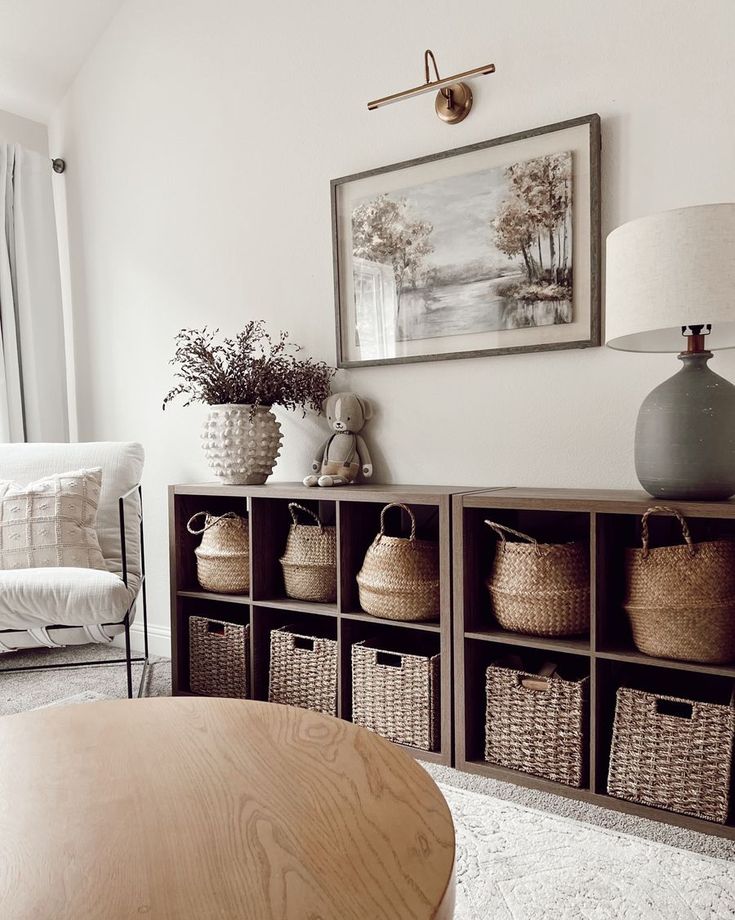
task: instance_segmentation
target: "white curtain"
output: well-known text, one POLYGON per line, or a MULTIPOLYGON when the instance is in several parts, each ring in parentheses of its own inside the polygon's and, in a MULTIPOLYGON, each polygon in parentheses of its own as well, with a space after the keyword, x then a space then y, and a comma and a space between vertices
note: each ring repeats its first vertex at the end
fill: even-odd
POLYGON ((0 441, 68 441, 68 413, 62 303, 58 247, 52 192, 52 172, 49 158, 16 145, 0 143, 0 441))

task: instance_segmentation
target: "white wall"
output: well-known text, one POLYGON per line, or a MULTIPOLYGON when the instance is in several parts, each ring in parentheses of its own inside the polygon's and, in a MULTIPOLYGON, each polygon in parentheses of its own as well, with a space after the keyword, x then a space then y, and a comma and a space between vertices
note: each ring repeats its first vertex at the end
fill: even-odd
POLYGON ((14 114, 7 111, 0 110, 0 143, 16 143, 28 149, 47 154, 48 150, 48 131, 46 125, 14 114))
MULTIPOLYGON (((52 148, 69 161, 66 179, 71 241, 80 438, 138 438, 147 446, 146 506, 154 623, 167 623, 165 486, 172 482, 208 478, 198 443, 202 408, 159 408, 172 376, 168 365, 174 333, 182 326, 219 326, 231 333, 253 316, 288 330, 316 356, 334 360, 329 178, 597 111, 603 120, 603 232, 644 213, 696 203, 735 199, 735 107, 731 63, 735 13, 731 0, 703 0, 696 6, 675 0, 638 0, 505 3, 471 0, 454 12, 437 0, 330 0, 260 4, 238 0, 127 0, 51 121, 52 148), (475 109, 465 122, 452 128, 437 121, 430 96, 369 113, 366 100, 421 81, 423 48, 432 46, 445 73, 494 60, 498 73, 474 83, 475 109)), ((632 438, 637 407, 645 394, 678 366, 672 357, 631 355, 596 349, 366 369, 341 380, 374 399, 380 411, 367 432, 381 480, 477 485, 633 487, 632 438)), ((277 478, 298 479, 307 471, 319 425, 290 417, 277 478)), ((728 355, 716 357, 714 368, 734 378, 735 361, 728 355)))
POLYGON ((6 0, 0 3, 0 108, 46 123, 102 33, 125 0, 6 0))

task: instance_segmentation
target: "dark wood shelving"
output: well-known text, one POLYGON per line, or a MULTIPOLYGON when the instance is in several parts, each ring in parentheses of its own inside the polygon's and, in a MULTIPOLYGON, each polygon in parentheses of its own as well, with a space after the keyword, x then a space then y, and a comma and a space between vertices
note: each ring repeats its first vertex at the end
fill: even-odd
POLYGON ((468 772, 487 776, 516 785, 532 788, 558 795, 591 801, 594 797, 589 785, 581 787, 574 787, 531 774, 491 764, 483 760, 473 759, 465 762, 464 769, 468 772))
POLYGON ((568 798, 579 800, 613 810, 660 822, 668 823, 701 833, 730 838, 735 835, 735 827, 732 823, 722 824, 666 810, 651 807, 616 798, 605 793, 594 793, 589 786, 580 788, 569 786, 529 774, 493 765, 481 760, 466 761, 463 768, 467 772, 491 777, 498 780, 568 798))
POLYGON ((430 632, 441 633, 441 628, 439 622, 427 621, 403 621, 385 618, 376 617, 364 612, 342 612, 339 616, 343 619, 353 620, 366 623, 379 624, 406 629, 419 630, 430 632))
MULTIPOLYGON (((254 698, 267 698, 269 630, 287 625, 338 639, 338 715, 351 719, 351 647, 355 642, 376 638, 387 651, 438 650, 441 654, 441 746, 435 753, 398 745, 413 756, 464 770, 702 832, 735 839, 735 811, 724 825, 610 797, 606 790, 616 690, 625 685, 706 701, 725 699, 735 680, 735 664, 711 665, 649 657, 635 649, 622 605, 622 549, 634 544, 639 518, 655 501, 641 492, 501 488, 481 491, 448 487, 368 485, 330 490, 308 490, 300 484, 276 483, 255 487, 210 484, 171 486, 172 655, 174 693, 188 694, 188 617, 197 613, 250 624, 252 686, 254 698), (575 788, 484 762, 484 671, 490 661, 512 651, 534 663, 550 659, 590 676, 588 771, 584 788, 575 788), (591 611, 589 635, 553 638, 510 633, 493 620, 486 584, 495 540, 483 521, 487 516, 548 542, 582 540, 589 544, 591 611), (439 622, 406 622, 376 618, 361 610, 355 577, 378 528, 381 507, 392 500, 407 503, 417 515, 419 534, 441 543, 441 612, 439 622), (292 499, 309 505, 338 530, 338 596, 335 604, 308 603, 285 597, 279 560, 290 522, 286 504, 292 499), (218 514, 226 510, 249 511, 251 546, 251 591, 249 597, 196 590, 195 539, 184 530, 189 515, 206 509, 218 514)), ((690 522, 696 540, 719 535, 735 536, 735 502, 674 502, 690 522)), ((664 520, 656 520, 652 529, 664 543, 671 534, 664 520)))
POLYGON ((440 752, 427 751, 413 746, 401 744, 395 745, 417 759, 429 762, 443 765, 447 765, 443 754, 440 752))
POLYGON ((479 491, 476 487, 468 487, 437 485, 410 485, 363 483, 358 486, 345 486, 332 489, 320 489, 307 487, 299 482, 284 482, 272 481, 263 486, 235 485, 221 484, 216 482, 177 484, 169 487, 176 495, 197 497, 202 496, 248 499, 254 496, 285 499, 292 501, 322 501, 377 502, 383 504, 393 501, 400 501, 407 504, 435 504, 439 498, 450 498, 457 493, 479 491))
POLYGON ((284 598, 266 598, 252 601, 253 605, 270 608, 317 615, 322 616, 336 617, 338 613, 338 609, 336 604, 305 601, 283 597, 284 598))
POLYGON ((224 594, 200 590, 177 590, 177 597, 184 597, 195 598, 220 603, 224 603, 245 605, 249 605, 251 602, 249 595, 240 595, 224 594))
POLYGON ((721 824, 692 816, 680 814, 672 811, 642 805, 605 794, 594 794, 589 800, 594 804, 607 808, 655 821, 667 823, 705 834, 735 839, 735 826, 732 815, 726 824, 721 824))
MULTIPOLYGON (((550 489, 505 487, 482 490, 477 489, 465 493, 464 507, 487 508, 537 511, 544 510, 571 512, 642 515, 646 509, 660 502, 641 490, 594 490, 554 488, 550 489), (488 496, 493 496, 489 503, 488 496)), ((735 499, 722 502, 673 501, 666 504, 674 504, 686 518, 735 518, 735 499)))
MULTIPOLYGON (((270 630, 287 625, 308 634, 333 636, 338 642, 338 716, 351 718, 351 645, 374 637, 387 651, 441 653, 441 739, 439 751, 430 752, 404 745, 398 746, 418 758, 442 764, 452 764, 451 520, 451 496, 459 490, 455 487, 363 485, 330 490, 305 488, 301 483, 269 483, 263 486, 233 486, 208 483, 171 486, 169 491, 172 606, 172 677, 174 694, 189 693, 188 656, 188 617, 194 613, 250 624, 251 695, 257 699, 267 699, 270 630), (378 531, 381 508, 392 501, 409 505, 416 516, 419 536, 435 540, 440 545, 440 616, 438 622, 405 622, 374 617, 360 610, 356 580, 365 552, 378 531), (288 501, 297 501, 315 510, 324 522, 336 526, 338 594, 336 603, 315 603, 286 597, 280 563, 291 520, 288 510, 288 501), (219 513, 230 509, 249 516, 250 548, 250 597, 226 595, 192 589, 197 583, 194 550, 198 540, 186 531, 187 518, 201 509, 219 513)), ((392 527, 397 526, 398 512, 393 513, 392 527)))
POLYGON ((649 656, 633 648, 622 648, 597 650, 595 654, 597 658, 623 662, 630 662, 658 668, 678 670, 699 674, 708 674, 735 679, 735 664, 711 664, 691 662, 649 656))
POLYGON ((564 637, 565 638, 540 637, 511 632, 498 628, 488 628, 465 631, 464 635, 465 639, 474 639, 509 645, 546 650, 585 656, 590 656, 590 643, 588 638, 564 637))
MULTIPOLYGON (((455 657, 455 764, 458 769, 596 804, 603 807, 735 840, 735 802, 728 823, 721 824, 608 796, 607 780, 616 692, 620 686, 633 686, 653 692, 710 702, 727 702, 735 677, 735 664, 713 665, 646 656, 634 647, 623 606, 623 549, 638 544, 638 523, 645 510, 657 502, 643 492, 506 488, 455 495, 453 502, 454 651, 455 657), (580 789, 487 763, 482 757, 484 746, 484 671, 492 657, 492 645, 506 646, 536 662, 544 651, 560 660, 587 661, 590 679, 588 783, 580 789), (510 633, 494 625, 485 583, 495 548, 481 521, 487 517, 536 536, 544 542, 588 541, 590 549, 591 622, 589 636, 554 639, 510 633)), ((735 535, 735 501, 723 502, 667 502, 685 514, 696 539, 735 535)), ((678 541, 671 523, 657 517, 651 525, 663 545, 678 541)))

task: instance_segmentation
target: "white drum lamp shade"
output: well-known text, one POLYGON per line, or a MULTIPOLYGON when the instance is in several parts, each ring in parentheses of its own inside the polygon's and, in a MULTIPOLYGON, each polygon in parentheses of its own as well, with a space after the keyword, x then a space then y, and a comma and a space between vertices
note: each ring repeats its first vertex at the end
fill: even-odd
POLYGON ((606 314, 608 347, 626 351, 679 353, 680 370, 649 393, 638 412, 634 450, 637 475, 645 490, 658 499, 723 500, 735 494, 735 386, 708 367, 714 349, 735 348, 735 203, 725 203, 672 210, 633 221, 612 232, 607 239, 606 314))
POLYGON ((606 263, 606 337, 608 346, 619 350, 645 352, 682 352, 687 346, 680 327, 695 324, 712 324, 712 330, 706 341, 706 348, 712 350, 735 347, 735 203, 722 203, 671 210, 632 221, 613 231, 607 238, 606 263))

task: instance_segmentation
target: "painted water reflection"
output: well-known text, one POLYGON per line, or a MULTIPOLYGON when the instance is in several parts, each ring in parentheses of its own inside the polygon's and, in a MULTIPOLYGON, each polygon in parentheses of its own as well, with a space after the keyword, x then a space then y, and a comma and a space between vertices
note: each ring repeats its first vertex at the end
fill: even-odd
POLYGON ((396 339, 403 341, 570 323, 572 319, 572 304, 570 300, 550 300, 522 301, 501 294, 514 279, 509 276, 466 283, 441 286, 433 288, 404 291, 401 295, 396 325, 396 339))

